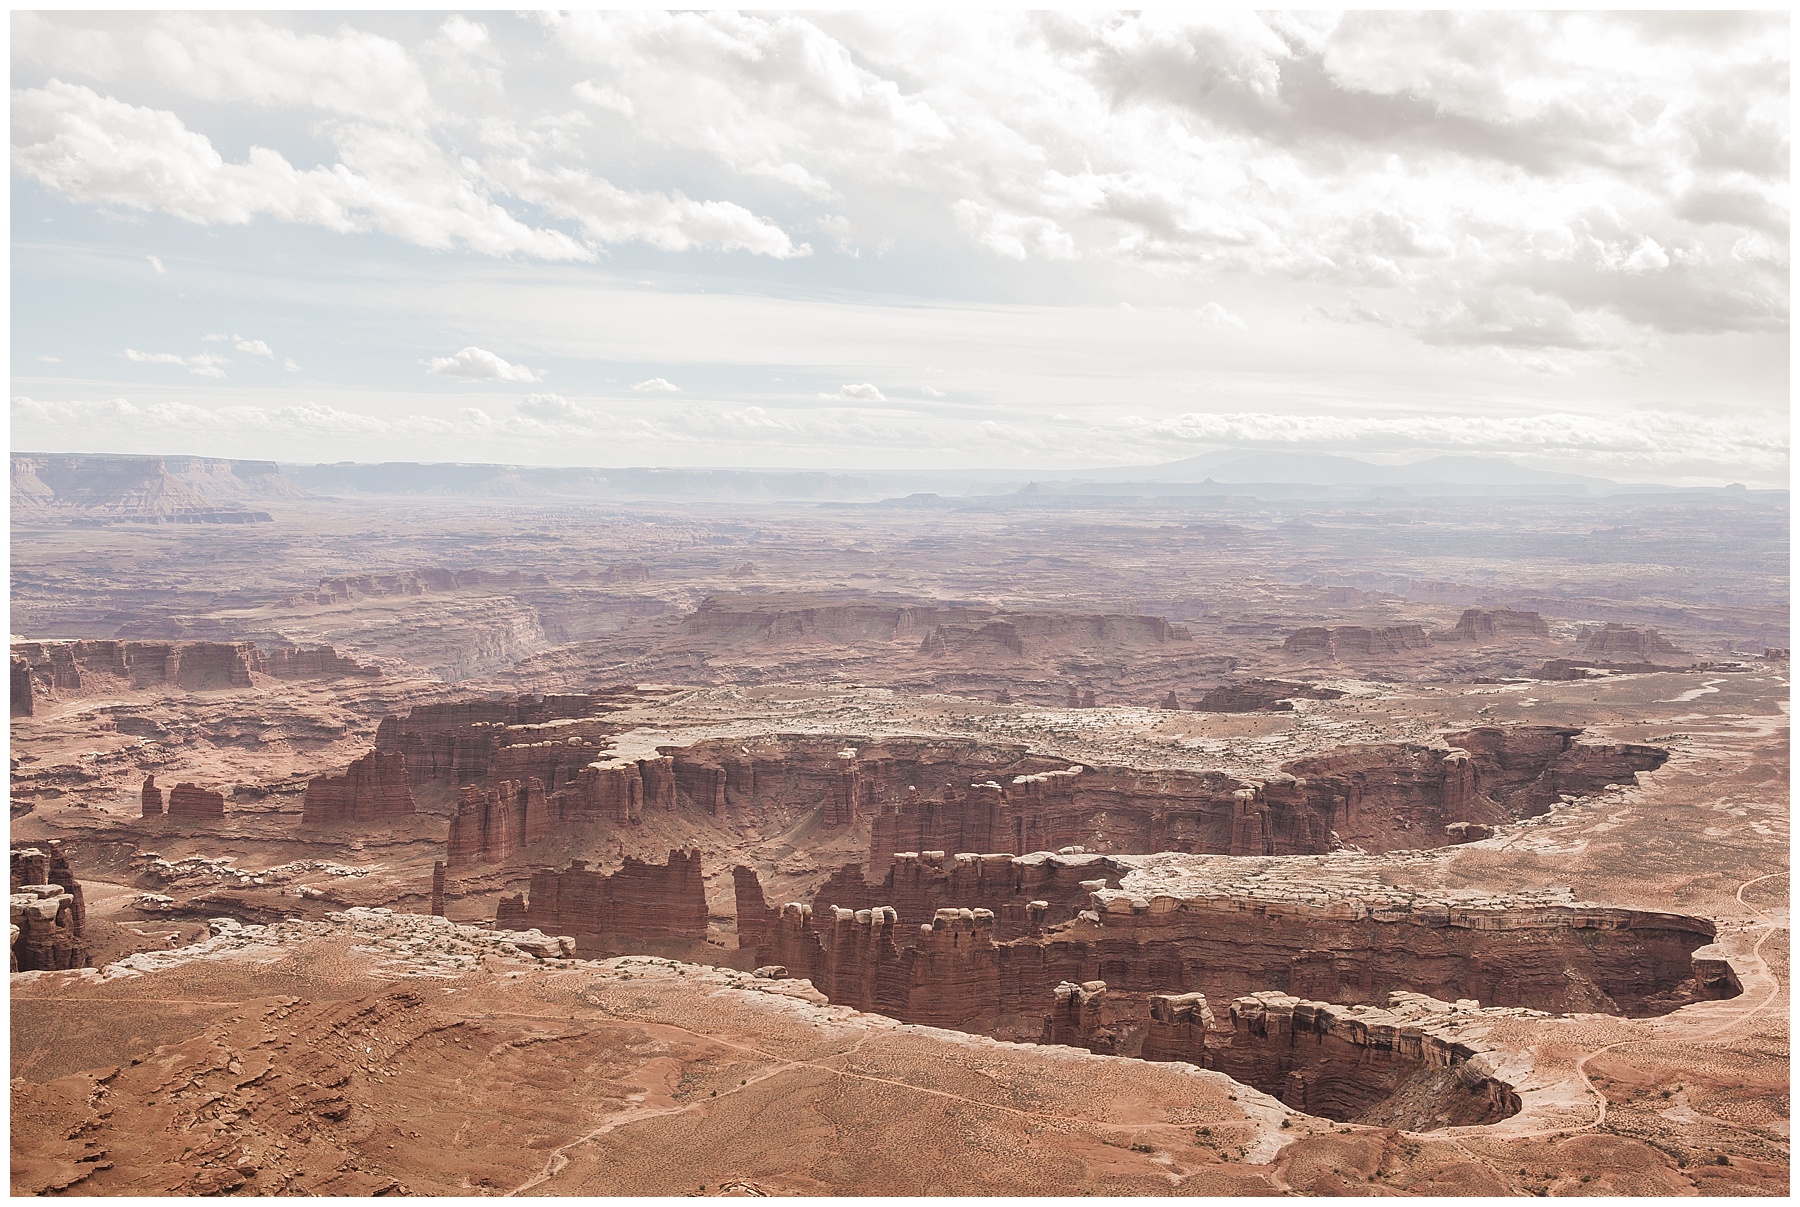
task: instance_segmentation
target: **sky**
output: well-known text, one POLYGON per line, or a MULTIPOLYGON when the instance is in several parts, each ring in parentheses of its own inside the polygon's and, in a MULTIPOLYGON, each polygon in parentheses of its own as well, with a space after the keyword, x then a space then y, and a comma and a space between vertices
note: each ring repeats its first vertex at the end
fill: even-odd
POLYGON ((459 461, 521 464, 1053 469, 1156 464, 1232 446, 1405 461, 1444 454, 1499 454, 1531 467, 1682 484, 1785 485, 1788 466, 1788 19, 1785 13, 1260 13, 1128 13, 12 14, 12 444, 16 450, 207 454, 298 461, 459 461))

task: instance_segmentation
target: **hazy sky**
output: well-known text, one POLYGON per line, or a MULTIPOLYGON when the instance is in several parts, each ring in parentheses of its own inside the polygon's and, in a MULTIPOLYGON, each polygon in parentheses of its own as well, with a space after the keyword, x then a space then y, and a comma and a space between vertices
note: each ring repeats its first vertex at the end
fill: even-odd
POLYGON ((452 460, 558 464, 1073 467, 1162 462, 1226 445, 1397 458, 1470 451, 1631 480, 1785 483, 1788 451, 1788 34, 1785 14, 934 15, 84 14, 13 14, 13 447, 30 449, 194 453, 303 460, 452 460))

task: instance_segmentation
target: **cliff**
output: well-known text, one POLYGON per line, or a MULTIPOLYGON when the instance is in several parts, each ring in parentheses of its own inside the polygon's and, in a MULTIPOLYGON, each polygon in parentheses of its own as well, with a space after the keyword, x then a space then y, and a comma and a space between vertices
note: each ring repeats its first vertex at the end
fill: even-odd
POLYGON ((59 841, 52 840, 40 846, 12 850, 10 861, 11 970, 15 972, 82 968, 88 963, 84 895, 59 841))
POLYGON ((1531 611, 1515 611, 1508 609, 1486 609, 1470 608, 1465 610, 1452 630, 1440 636, 1440 640, 1457 640, 1477 642, 1516 637, 1549 637, 1550 631, 1548 625, 1539 613, 1531 611))
POLYGON ((1584 645, 1583 655, 1586 659, 1625 663, 1666 664, 1673 663, 1685 667, 1694 661, 1693 655, 1672 645, 1655 629, 1609 623, 1592 632, 1584 645))
POLYGON ((253 686, 256 674, 288 679, 380 675, 338 654, 330 647, 283 647, 264 652, 251 643, 79 640, 50 642, 14 641, 11 646, 14 715, 30 714, 39 700, 164 687, 203 690, 253 686))
POLYGON ((410 820, 418 811, 409 786, 404 755, 377 750, 351 763, 343 776, 319 775, 309 782, 302 801, 302 826, 312 826, 343 823, 380 823, 410 820))
POLYGON ((1240 683, 1223 685, 1206 693, 1194 707, 1195 711, 1227 713, 1240 713, 1256 711, 1292 711, 1294 699, 1329 700, 1342 698, 1346 693, 1337 689, 1321 688, 1308 684, 1276 680, 1252 679, 1240 683))
POLYGON ((1422 625, 1409 624, 1376 628, 1353 626, 1301 628, 1284 640, 1285 652, 1316 655, 1333 660, 1375 658, 1429 648, 1432 639, 1422 625))
POLYGON ((221 792, 203 789, 192 783, 179 783, 167 793, 167 816, 172 819, 209 819, 223 816, 225 811, 224 796, 221 792))
POLYGON ((515 930, 535 928, 549 934, 573 936, 583 958, 644 952, 648 945, 697 944, 705 942, 708 913, 699 851, 672 850, 664 864, 653 864, 627 857, 618 871, 609 875, 589 868, 585 860, 575 860, 565 870, 539 869, 533 873, 527 895, 502 899, 494 922, 497 928, 515 930))

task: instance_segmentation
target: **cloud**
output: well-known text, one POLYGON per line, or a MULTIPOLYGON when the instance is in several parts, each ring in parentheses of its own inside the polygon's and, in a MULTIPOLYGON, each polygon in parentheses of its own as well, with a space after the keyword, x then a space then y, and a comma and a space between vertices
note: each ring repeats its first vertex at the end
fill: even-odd
POLYGON ((512 195, 536 205, 555 216, 576 221, 589 238, 600 244, 640 241, 666 251, 685 251, 701 248, 749 252, 781 259, 811 255, 811 245, 796 245, 780 227, 731 202, 691 200, 678 190, 669 194, 627 191, 581 169, 564 166, 539 168, 522 158, 490 160, 485 167, 488 177, 512 195))
POLYGON ((284 370, 288 372, 300 372, 300 366, 291 358, 285 358, 283 364, 284 370))
POLYGON ((341 163, 300 171, 274 150, 252 145, 243 163, 226 163, 205 136, 189 130, 174 113, 131 105, 55 79, 42 88, 14 92, 13 161, 19 172, 75 201, 161 211, 198 225, 243 224, 263 216, 342 232, 380 231, 426 248, 447 249, 460 246, 489 255, 519 254, 547 260, 590 260, 595 253, 561 231, 529 227, 492 202, 438 146, 410 132, 352 124, 336 128, 341 163))
POLYGON ((163 18, 145 32, 135 50, 166 85, 201 100, 264 107, 304 106, 365 121, 374 114, 389 122, 421 119, 432 104, 422 74, 402 45, 376 34, 344 26, 331 35, 304 34, 256 19, 240 21, 217 14, 175 14, 163 18))
POLYGON ((515 365, 488 351, 470 345, 452 356, 434 358, 428 361, 421 361, 429 374, 473 381, 538 382, 542 375, 522 365, 515 365))
POLYGON ((169 364, 187 367, 192 374, 214 378, 223 379, 226 375, 221 366, 231 363, 226 358, 210 354, 203 354, 187 357, 171 353, 145 353, 128 347, 123 353, 126 359, 138 363, 169 364))
POLYGON ((630 389, 640 392, 655 392, 668 393, 679 392, 679 388, 664 378, 656 377, 632 385, 630 389))
POLYGON ((237 335, 209 334, 202 338, 208 342, 232 342, 238 351, 266 358, 272 358, 274 354, 271 348, 261 339, 251 339, 237 335))
POLYGON ((61 363, 61 358, 55 356, 45 355, 41 355, 34 358, 38 361, 42 363, 56 364, 61 363))
POLYGON ((158 256, 152 255, 145 257, 158 275, 164 275, 166 271, 162 261, 158 256))
POLYGON ((1240 317, 1228 311, 1217 302, 1209 302, 1194 312, 1205 325, 1220 328, 1244 330, 1246 325, 1240 317))
POLYGON ((842 385, 834 394, 819 394, 821 399, 857 402, 885 402, 886 398, 875 385, 867 383, 842 385))
POLYGON ((921 392, 928 397, 936 399, 940 399, 947 396, 945 392, 937 388, 930 385, 921 386, 921 392))

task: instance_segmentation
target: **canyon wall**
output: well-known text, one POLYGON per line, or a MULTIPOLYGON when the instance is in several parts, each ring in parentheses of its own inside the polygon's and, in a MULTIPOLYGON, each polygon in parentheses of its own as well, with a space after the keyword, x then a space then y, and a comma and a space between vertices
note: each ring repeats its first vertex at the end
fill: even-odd
POLYGON ((256 673, 286 679, 377 676, 380 672, 337 654, 331 647, 278 647, 264 652, 252 643, 78 640, 45 642, 21 641, 12 642, 13 715, 30 715, 37 701, 122 690, 141 690, 162 686, 199 690, 252 686, 256 673))
POLYGON ((15 972, 82 968, 88 963, 85 902, 82 890, 58 839, 40 845, 10 851, 10 880, 11 970, 15 972))
POLYGON ((1286 652, 1317 655, 1334 660, 1347 657, 1360 659, 1399 654, 1409 651, 1429 648, 1432 639, 1422 625, 1407 624, 1375 628, 1356 626, 1310 627, 1297 630, 1286 639, 1283 647, 1286 652))
POLYGON ((1638 1017, 1664 1013, 1687 1001, 1734 994, 1735 985, 1697 970, 1691 953, 1711 942, 1715 929, 1701 918, 1595 906, 1526 904, 1492 909, 1422 903, 1307 902, 1230 896, 1141 900, 1104 888, 1092 895, 1097 908, 1058 928, 1006 941, 996 939, 995 914, 986 908, 941 908, 902 943, 896 911, 886 905, 863 908, 784 906, 774 926, 760 925, 757 959, 807 977, 834 1002, 879 1011, 905 1021, 1011 1038, 1038 1037, 1059 984, 1104 981, 1118 994, 1203 994, 1215 1001, 1271 990, 1343 1005, 1382 1000, 1395 991, 1552 1011, 1596 1011, 1638 1017))
POLYGON ((383 823, 408 821, 416 815, 417 809, 409 785, 404 755, 377 750, 351 763, 343 776, 320 775, 309 781, 302 803, 302 826, 312 826, 345 823, 383 823))
POLYGON ((192 783, 179 783, 167 793, 167 816, 171 819, 190 819, 201 820, 223 817, 225 810, 225 798, 222 792, 204 789, 192 783))
POLYGON ((539 869, 532 874, 528 894, 501 899, 494 922, 497 929, 523 930, 533 927, 547 934, 574 936, 582 958, 650 951, 659 955, 671 945, 693 945, 705 942, 708 913, 699 851, 671 850, 665 863, 654 864, 627 857, 618 871, 607 875, 589 868, 586 860, 575 860, 565 870, 539 869))

